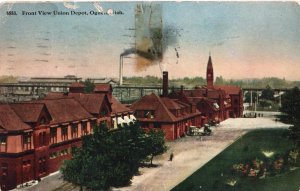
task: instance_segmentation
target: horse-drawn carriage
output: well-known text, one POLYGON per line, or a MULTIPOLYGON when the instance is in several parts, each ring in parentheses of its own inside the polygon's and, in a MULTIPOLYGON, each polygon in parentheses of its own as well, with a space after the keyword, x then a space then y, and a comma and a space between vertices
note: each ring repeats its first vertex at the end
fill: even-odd
POLYGON ((207 124, 205 124, 204 127, 190 126, 188 130, 188 135, 192 135, 190 136, 197 135, 206 136, 211 135, 212 131, 209 127, 209 125, 207 124))

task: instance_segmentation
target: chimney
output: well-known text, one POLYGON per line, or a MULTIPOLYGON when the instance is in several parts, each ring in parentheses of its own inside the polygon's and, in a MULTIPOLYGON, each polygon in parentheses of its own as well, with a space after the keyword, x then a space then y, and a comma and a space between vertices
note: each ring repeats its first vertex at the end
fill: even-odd
POLYGON ((163 97, 167 97, 168 93, 168 72, 167 71, 163 71, 163 85, 162 89, 163 89, 162 95, 163 97))

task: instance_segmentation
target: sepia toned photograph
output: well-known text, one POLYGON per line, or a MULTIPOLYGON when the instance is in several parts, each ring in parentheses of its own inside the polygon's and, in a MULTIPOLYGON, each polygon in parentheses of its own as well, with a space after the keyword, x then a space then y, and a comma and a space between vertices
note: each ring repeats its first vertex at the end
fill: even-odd
POLYGON ((169 191, 300 191, 300 183, 300 6, 299 2, 259 1, 93 1, 80 2, 73 1, 0 1, 0 191, 169 191))

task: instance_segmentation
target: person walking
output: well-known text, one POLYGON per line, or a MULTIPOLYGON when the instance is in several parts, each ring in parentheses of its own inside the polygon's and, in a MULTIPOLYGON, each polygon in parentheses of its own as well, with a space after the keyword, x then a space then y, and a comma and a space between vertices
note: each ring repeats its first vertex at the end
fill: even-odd
POLYGON ((172 161, 174 156, 173 152, 171 152, 169 159, 169 161, 172 161))

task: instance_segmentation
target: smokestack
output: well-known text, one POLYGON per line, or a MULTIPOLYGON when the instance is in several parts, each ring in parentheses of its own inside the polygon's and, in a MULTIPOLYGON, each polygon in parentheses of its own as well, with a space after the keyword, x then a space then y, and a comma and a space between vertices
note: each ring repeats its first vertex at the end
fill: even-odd
POLYGON ((123 57, 121 54, 120 58, 119 67, 119 85, 123 85, 123 57))
POLYGON ((163 71, 163 88, 162 86, 163 92, 163 97, 167 97, 168 93, 168 72, 167 71, 163 71))

